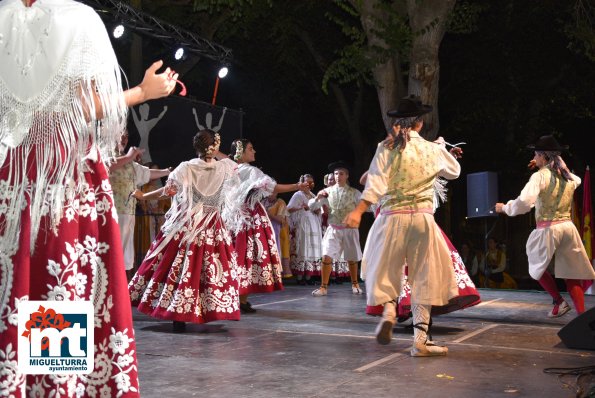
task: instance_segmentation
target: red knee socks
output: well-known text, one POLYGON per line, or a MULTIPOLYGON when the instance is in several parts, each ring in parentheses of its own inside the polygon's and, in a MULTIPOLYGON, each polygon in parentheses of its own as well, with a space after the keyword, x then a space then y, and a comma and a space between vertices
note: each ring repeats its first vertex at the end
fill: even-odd
POLYGON ((554 279, 551 274, 547 271, 545 271, 542 277, 538 281, 540 285, 544 288, 544 290, 548 292, 554 300, 554 304, 560 304, 563 299, 560 294, 554 279))
MULTIPOLYGON (((570 279, 565 279, 566 285, 575 307, 577 314, 581 314, 585 311, 584 302, 584 295, 580 280, 570 279)), ((558 304, 563 300, 560 294, 554 279, 550 273, 546 271, 538 281, 543 288, 552 296, 555 304, 558 304)))
POLYGON ((577 314, 581 314, 585 311, 584 302, 584 293, 581 285, 581 281, 574 279, 565 279, 567 289, 571 297, 575 307, 577 314))

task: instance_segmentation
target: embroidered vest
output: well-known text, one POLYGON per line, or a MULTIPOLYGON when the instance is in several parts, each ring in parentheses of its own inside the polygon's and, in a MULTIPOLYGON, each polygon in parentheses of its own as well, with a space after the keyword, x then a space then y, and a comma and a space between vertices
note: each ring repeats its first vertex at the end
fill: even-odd
POLYGON ((435 182, 440 168, 438 163, 439 149, 438 145, 428 142, 412 131, 412 137, 403 151, 392 150, 390 161, 395 165, 394 174, 390 176, 387 188, 387 200, 382 203, 382 210, 410 210, 433 209, 434 203, 435 182))
POLYGON ((130 193, 135 190, 134 180, 135 182, 135 171, 132 164, 128 163, 122 167, 111 172, 109 178, 112 186, 115 204, 118 214, 134 215, 136 208, 136 199, 132 197, 129 198, 130 193))
POLYGON ((328 200, 330 209, 329 220, 328 219, 329 224, 339 225, 343 223, 344 218, 356 207, 358 190, 347 185, 340 187, 337 184, 325 190, 329 193, 328 200))
POLYGON ((576 188, 576 184, 572 181, 567 181, 547 167, 543 167, 539 172, 546 181, 546 187, 539 194, 535 206, 536 211, 535 216, 537 222, 546 221, 555 221, 559 220, 570 219, 571 215, 571 209, 573 194, 576 188))

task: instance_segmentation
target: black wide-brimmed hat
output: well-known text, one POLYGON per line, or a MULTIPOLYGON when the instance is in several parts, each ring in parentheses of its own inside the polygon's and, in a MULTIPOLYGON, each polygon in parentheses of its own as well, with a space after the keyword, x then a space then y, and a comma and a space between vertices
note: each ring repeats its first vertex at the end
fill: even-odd
POLYGON ((528 149, 536 151, 555 151, 560 152, 568 150, 568 145, 560 145, 553 135, 546 135, 540 137, 535 144, 531 144, 527 146, 528 149))
POLYGON ((392 110, 387 112, 387 116, 398 118, 417 117, 432 111, 433 107, 429 105, 424 105, 419 97, 414 95, 410 95, 400 100, 398 106, 396 110, 392 110))
POLYGON ((333 173, 336 169, 346 169, 349 173, 350 168, 348 164, 345 162, 341 160, 334 162, 329 164, 328 167, 329 172, 333 173))

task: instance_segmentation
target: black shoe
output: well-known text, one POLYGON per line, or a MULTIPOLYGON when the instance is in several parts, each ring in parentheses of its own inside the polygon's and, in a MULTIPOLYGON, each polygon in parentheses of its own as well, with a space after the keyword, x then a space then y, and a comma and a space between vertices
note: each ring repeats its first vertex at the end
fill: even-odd
POLYGON ((173 321, 173 332, 176 333, 184 333, 186 329, 186 324, 185 322, 173 321))
POLYGON ((255 313, 256 311, 256 309, 252 308, 251 304, 248 302, 244 303, 240 303, 240 311, 245 314, 248 313, 255 313))

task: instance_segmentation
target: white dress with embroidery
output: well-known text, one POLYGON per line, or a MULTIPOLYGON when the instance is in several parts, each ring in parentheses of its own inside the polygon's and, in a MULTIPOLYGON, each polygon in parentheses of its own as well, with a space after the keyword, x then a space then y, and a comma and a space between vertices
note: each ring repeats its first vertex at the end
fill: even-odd
POLYGON ((288 209, 297 209, 291 213, 290 217, 295 247, 295 251, 291 256, 291 261, 290 263, 293 273, 297 275, 320 275, 322 252, 322 234, 320 216, 316 211, 320 211, 321 205, 316 203, 306 211, 303 207, 308 206, 308 201, 314 197, 311 193, 307 194, 301 191, 297 191, 292 197, 287 205, 288 209))

